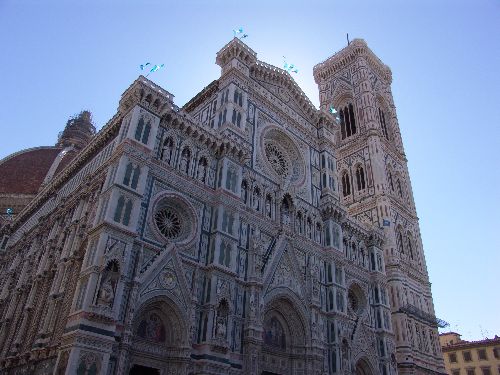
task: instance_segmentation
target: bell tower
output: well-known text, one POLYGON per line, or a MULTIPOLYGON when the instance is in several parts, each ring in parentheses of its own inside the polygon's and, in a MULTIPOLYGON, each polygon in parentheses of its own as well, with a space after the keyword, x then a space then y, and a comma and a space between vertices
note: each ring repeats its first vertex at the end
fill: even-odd
POLYGON ((365 41, 356 38, 346 47, 314 68, 314 76, 319 88, 320 105, 323 110, 336 109, 339 126, 335 139, 340 200, 350 214, 362 222, 384 229, 385 238, 384 251, 389 295, 392 311, 392 327, 396 337, 396 348, 393 359, 399 374, 436 373, 445 373, 438 337, 437 328, 440 322, 435 316, 430 285, 423 250, 419 227, 404 150, 391 90, 392 72, 368 47, 365 41))

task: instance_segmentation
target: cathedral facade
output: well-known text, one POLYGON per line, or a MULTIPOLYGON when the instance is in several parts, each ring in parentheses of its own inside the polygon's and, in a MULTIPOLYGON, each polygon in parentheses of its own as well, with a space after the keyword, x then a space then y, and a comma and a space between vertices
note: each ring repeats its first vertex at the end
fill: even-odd
POLYGON ((404 152, 391 91, 391 71, 358 39, 313 69, 320 96, 320 110, 316 109, 287 72, 258 60, 256 53, 236 37, 217 53, 216 61, 222 74, 180 109, 173 103, 173 95, 141 75, 122 95, 116 115, 96 134, 87 111, 69 121, 56 146, 20 152, 0 161, 0 174, 16 169, 17 179, 0 185, 0 204, 8 207, 10 198, 21 208, 2 218, 0 237, 0 374, 176 374, 322 375, 331 374, 444 374, 431 293, 404 152), (28 171, 31 159, 45 162, 39 177, 28 171), (18 186, 30 183, 30 197, 18 186))

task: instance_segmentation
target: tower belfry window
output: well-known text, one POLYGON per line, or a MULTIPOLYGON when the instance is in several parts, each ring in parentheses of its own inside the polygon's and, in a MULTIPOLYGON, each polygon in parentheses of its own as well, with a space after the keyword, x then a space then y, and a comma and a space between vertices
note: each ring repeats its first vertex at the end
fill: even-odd
POLYGON ((384 113, 379 107, 378 111, 379 115, 379 119, 383 135, 385 136, 385 138, 389 139, 386 122, 384 113))
POLYGON ((339 111, 341 130, 341 138, 344 139, 353 135, 357 132, 355 116, 354 115, 354 106, 350 103, 339 111))
POLYGON ((366 186, 365 181, 364 170, 362 166, 360 165, 359 165, 356 170, 356 179, 358 191, 363 190, 364 190, 366 186))
POLYGON ((349 175, 347 171, 343 171, 345 172, 342 175, 342 187, 343 195, 344 197, 350 195, 351 191, 350 190, 350 180, 349 175))

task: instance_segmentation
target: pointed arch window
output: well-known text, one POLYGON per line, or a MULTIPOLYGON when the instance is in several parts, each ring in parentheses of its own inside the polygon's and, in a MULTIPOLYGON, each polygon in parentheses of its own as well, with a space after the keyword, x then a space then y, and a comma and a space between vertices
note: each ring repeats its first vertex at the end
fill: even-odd
POLYGON ((151 130, 151 126, 150 122, 144 123, 144 119, 141 117, 138 122, 134 138, 138 141, 143 142, 141 143, 147 144, 149 139, 149 135, 151 130))
POLYGON ((356 177, 357 187, 358 191, 363 190, 366 188, 365 180, 365 176, 363 167, 360 165, 358 165, 356 169, 356 177))
POLYGON ((134 166, 134 164, 130 163, 128 163, 126 169, 123 181, 124 186, 129 186, 133 189, 136 189, 137 187, 140 174, 140 170, 139 166, 134 166))
POLYGON ((140 174, 140 170, 139 166, 136 166, 133 171, 132 175, 132 179, 130 187, 133 189, 136 189, 137 187, 140 174))
POLYGON ((382 108, 378 108, 379 120, 382 131, 383 134, 386 139, 389 139, 387 128, 386 120, 385 117, 385 113, 380 109, 382 108))
POLYGON ((349 173, 346 171, 345 170, 342 174, 342 186, 343 196, 345 197, 351 194, 350 182, 349 173))
POLYGON ((124 177, 123 182, 124 185, 129 186, 132 172, 133 170, 133 165, 132 163, 128 163, 126 169, 124 177))
POLYGON ((121 219, 123 210, 125 203, 125 199, 123 196, 119 196, 121 197, 118 199, 117 205, 115 210, 114 221, 117 222, 121 222, 121 219))
POLYGON ((388 176, 389 185, 392 191, 394 191, 394 187, 393 180, 391 172, 390 173, 389 171, 388 176))
POLYGON ((411 237, 409 234, 407 237, 407 248, 409 252, 410 256, 411 259, 414 260, 414 256, 411 237))
POLYGON ((353 105, 350 103, 344 107, 339 111, 341 130, 341 134, 342 140, 353 135, 356 134, 357 131, 353 105))
POLYGON ((401 232, 398 232, 397 238, 398 240, 398 251, 402 254, 404 254, 404 246, 402 234, 401 232))
POLYGON ((124 225, 128 226, 130 221, 131 213, 133 206, 132 200, 131 199, 127 199, 123 196, 120 196, 117 202, 117 204, 113 220, 124 225))

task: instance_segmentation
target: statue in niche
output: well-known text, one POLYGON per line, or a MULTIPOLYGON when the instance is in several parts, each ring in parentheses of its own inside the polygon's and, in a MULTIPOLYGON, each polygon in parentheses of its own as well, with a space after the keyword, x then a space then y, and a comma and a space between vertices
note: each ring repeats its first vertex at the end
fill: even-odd
POLYGON ((216 338, 221 339, 226 339, 227 327, 227 322, 229 310, 228 302, 224 299, 222 299, 217 309, 217 313, 216 326, 215 334, 216 338))
POLYGON ((290 208, 287 202, 283 202, 281 209, 282 217, 282 223, 285 225, 289 225, 290 223, 290 208))
POLYGON ((181 171, 187 174, 189 171, 189 164, 190 152, 188 148, 185 148, 182 153, 181 157, 180 168, 181 171))
POLYGON ((110 279, 108 278, 102 282, 98 294, 97 304, 103 306, 112 306, 112 303, 114 299, 114 295, 113 286, 110 279))
POLYGON ((349 374, 351 370, 350 367, 350 348, 348 343, 345 337, 342 341, 341 353, 342 357, 342 369, 344 373, 349 374))
POLYGON ((269 196, 266 198, 265 207, 267 217, 271 218, 272 216, 272 212, 271 199, 269 196))
POLYGON ((319 243, 321 242, 321 227, 322 226, 318 225, 316 227, 315 237, 315 241, 319 243))
POLYGON ((216 337, 224 339, 226 336, 226 323, 225 318, 221 317, 220 316, 217 320, 216 333, 216 337))
POLYGON ((167 162, 170 163, 172 154, 173 146, 173 142, 171 138, 167 138, 164 143, 162 150, 161 157, 162 160, 167 162))
POLYGON ((116 289, 119 279, 120 274, 119 271, 119 267, 117 261, 110 261, 103 272, 100 285, 97 296, 96 304, 99 306, 110 307, 112 309, 116 293, 116 289))
POLYGON ((255 188, 253 194, 253 209, 256 209, 254 210, 259 211, 260 207, 260 192, 258 188, 255 188))
POLYGON ((201 158, 199 163, 198 170, 198 179, 203 182, 205 182, 206 178, 207 164, 207 162, 205 158, 201 158))

